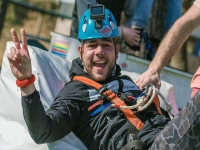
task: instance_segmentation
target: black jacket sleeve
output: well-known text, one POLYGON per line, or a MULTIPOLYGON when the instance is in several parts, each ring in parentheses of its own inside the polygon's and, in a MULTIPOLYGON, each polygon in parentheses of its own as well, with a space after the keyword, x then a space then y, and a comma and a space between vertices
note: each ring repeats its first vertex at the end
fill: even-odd
MULTIPOLYGON (((72 129, 75 125, 79 117, 79 107, 77 103, 69 100, 63 95, 61 94, 57 96, 50 109, 45 112, 41 101, 40 100, 40 96, 38 91, 34 91, 31 95, 22 97, 22 105, 24 118, 28 128, 30 134, 33 139, 37 144, 53 142, 62 138, 72 131, 72 129)), ((67 91, 69 89, 67 89, 63 91, 67 91)))

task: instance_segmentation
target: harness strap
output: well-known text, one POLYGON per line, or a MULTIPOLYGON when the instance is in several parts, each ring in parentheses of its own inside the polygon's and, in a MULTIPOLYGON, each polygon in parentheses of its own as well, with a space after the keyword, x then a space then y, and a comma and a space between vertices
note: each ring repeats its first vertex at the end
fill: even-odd
POLYGON ((161 116, 162 112, 160 108, 160 102, 158 96, 159 95, 156 95, 153 102, 154 102, 155 105, 157 109, 159 115, 160 114, 161 116))
MULTIPOLYGON (((124 114, 126 117, 131 123, 132 124, 139 130, 144 126, 144 123, 138 118, 135 115, 132 110, 128 109, 120 109, 124 114)), ((96 88, 98 90, 100 90, 102 86, 102 85, 86 77, 82 76, 75 76, 71 79, 73 80, 77 80, 82 82, 86 84, 96 88)), ((118 94, 116 94, 111 90, 107 90, 102 93, 107 96, 108 96, 113 103, 118 105, 121 106, 119 105, 123 106, 127 106, 126 105, 117 95, 118 94)))

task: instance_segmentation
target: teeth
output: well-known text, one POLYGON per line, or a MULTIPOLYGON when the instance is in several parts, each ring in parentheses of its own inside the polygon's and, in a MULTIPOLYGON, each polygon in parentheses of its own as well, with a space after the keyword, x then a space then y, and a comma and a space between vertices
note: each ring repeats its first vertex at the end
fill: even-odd
POLYGON ((102 64, 106 62, 104 61, 99 61, 94 63, 98 64, 102 64))

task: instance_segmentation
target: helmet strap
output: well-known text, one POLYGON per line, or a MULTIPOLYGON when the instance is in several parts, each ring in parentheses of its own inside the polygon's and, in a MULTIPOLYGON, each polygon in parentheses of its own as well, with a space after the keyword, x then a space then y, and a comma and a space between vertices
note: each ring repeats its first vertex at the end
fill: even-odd
POLYGON ((115 76, 116 72, 116 68, 117 54, 117 48, 116 50, 117 41, 116 40, 118 39, 114 38, 113 40, 114 40, 115 54, 115 63, 113 67, 112 74, 110 75, 115 76))

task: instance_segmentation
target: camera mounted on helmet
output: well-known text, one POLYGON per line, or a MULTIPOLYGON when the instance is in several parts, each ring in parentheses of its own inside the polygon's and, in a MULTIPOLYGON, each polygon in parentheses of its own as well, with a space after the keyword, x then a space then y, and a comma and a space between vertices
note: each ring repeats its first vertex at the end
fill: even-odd
POLYGON ((92 5, 89 7, 90 11, 90 18, 96 20, 104 20, 105 16, 105 9, 104 5, 98 4, 94 5, 92 5))
POLYGON ((94 5, 92 5, 89 7, 90 11, 90 18, 94 20, 95 20, 95 28, 97 29, 102 27, 102 22, 101 24, 102 20, 106 19, 105 18, 105 10, 104 5, 98 4, 94 5))
POLYGON ((106 9, 104 5, 100 4, 96 4, 94 5, 90 5, 88 9, 88 10, 85 11, 81 17, 79 23, 78 34, 78 38, 80 41, 85 40, 95 39, 104 38, 117 38, 118 36, 118 29, 117 24, 115 18, 111 12, 107 9, 106 9))

